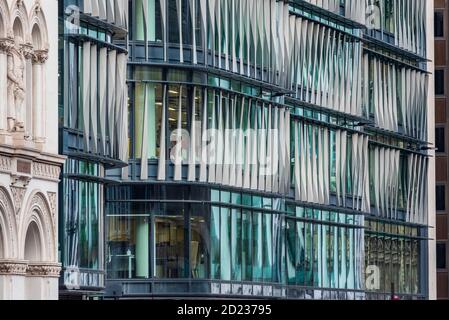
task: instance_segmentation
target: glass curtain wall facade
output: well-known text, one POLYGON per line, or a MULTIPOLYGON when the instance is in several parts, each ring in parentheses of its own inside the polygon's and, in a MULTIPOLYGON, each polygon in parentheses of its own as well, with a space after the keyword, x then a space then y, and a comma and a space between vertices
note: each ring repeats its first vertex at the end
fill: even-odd
POLYGON ((127 98, 126 76, 127 54, 126 46, 117 46, 113 41, 126 39, 128 18, 127 9, 128 2, 121 0, 107 1, 89 0, 67 1, 59 1, 60 31, 60 79, 59 106, 60 150, 67 157, 60 186, 60 242, 59 251, 63 269, 60 281, 60 293, 63 297, 68 295, 77 296, 102 292, 105 286, 104 231, 104 201, 105 169, 126 167, 128 159, 127 98))
MULTIPOLYGON (((64 93, 61 98, 63 149, 71 158, 65 168, 62 254, 65 268, 76 264, 94 274, 106 275, 105 297, 223 297, 317 299, 389 299, 393 293, 405 299, 425 299, 428 295, 426 264, 429 214, 427 184, 429 164, 426 39, 428 35, 426 21, 427 1, 360 0, 292 1, 260 0, 137 0, 133 1, 84 1, 79 33, 64 31, 61 53, 64 60, 64 93), (115 3, 114 10, 104 4, 115 3)), ((63 11, 75 1, 66 1, 63 11)))

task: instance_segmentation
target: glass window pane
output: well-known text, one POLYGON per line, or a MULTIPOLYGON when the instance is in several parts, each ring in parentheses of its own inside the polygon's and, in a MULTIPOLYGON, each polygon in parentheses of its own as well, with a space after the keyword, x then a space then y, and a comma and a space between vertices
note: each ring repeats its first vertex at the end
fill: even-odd
POLYGON ((221 212, 220 239, 220 252, 221 280, 231 280, 231 216, 229 208, 221 208, 221 212))
POLYGON ((232 209, 231 222, 232 235, 231 242, 231 250, 232 272, 232 280, 241 281, 242 277, 242 219, 240 210, 236 209, 232 209))
POLYGON ((262 213, 254 213, 253 216, 253 246, 253 281, 262 281, 262 275, 263 253, 263 234, 262 213))
POLYGON ((220 214, 220 208, 214 206, 212 207, 211 222, 211 231, 210 229, 211 235, 211 279, 220 279, 221 272, 220 271, 220 219, 221 221, 220 214))
POLYGON ((210 212, 203 205, 193 205, 191 213, 191 253, 190 262, 191 266, 192 278, 209 279, 209 264, 210 254, 209 250, 210 246, 210 212))
POLYGON ((263 217, 263 275, 263 279, 267 282, 271 282, 273 277, 273 248, 276 248, 275 243, 273 237, 273 233, 272 214, 264 214, 263 217))
POLYGON ((155 274, 157 278, 183 278, 187 276, 186 267, 184 218, 183 212, 178 213, 181 215, 166 217, 155 217, 155 251, 156 255, 155 260, 155 274))
POLYGON ((252 229, 252 216, 250 211, 244 210, 242 214, 242 273, 242 281, 252 281, 252 238, 253 234, 252 229))

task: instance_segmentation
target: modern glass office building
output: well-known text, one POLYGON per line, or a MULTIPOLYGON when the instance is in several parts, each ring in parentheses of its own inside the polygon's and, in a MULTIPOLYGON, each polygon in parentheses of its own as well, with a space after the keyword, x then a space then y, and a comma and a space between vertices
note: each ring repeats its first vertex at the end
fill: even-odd
MULTIPOLYGON (((428 120, 433 108, 428 99, 429 76, 427 39, 429 2, 424 0, 381 1, 339 0, 310 1, 244 0, 169 0, 85 1, 80 17, 81 27, 76 33, 64 29, 61 39, 61 56, 64 60, 60 114, 63 151, 69 156, 62 185, 61 251, 68 281, 73 266, 81 268, 82 279, 100 279, 94 283, 82 283, 86 294, 98 290, 107 298, 182 297, 210 297, 318 299, 388 299, 394 293, 405 299, 426 299, 431 289, 427 275, 429 217, 434 214, 428 194, 432 124, 428 120), (115 11, 103 4, 115 3, 115 11), (124 83, 127 58, 127 90, 124 83)), ((69 19, 72 12, 65 7, 75 1, 66 1, 61 9, 69 19)))
POLYGON ((60 184, 59 251, 63 269, 61 279, 61 296, 74 295, 89 295, 101 293, 105 288, 104 233, 104 186, 107 181, 104 173, 108 168, 126 167, 128 158, 126 66, 127 64, 127 49, 114 44, 114 40, 127 39, 127 1, 121 0, 109 1, 67 0, 59 2, 60 32, 59 50, 60 72, 59 95, 59 116, 60 152, 68 157, 63 170, 62 182, 60 184))

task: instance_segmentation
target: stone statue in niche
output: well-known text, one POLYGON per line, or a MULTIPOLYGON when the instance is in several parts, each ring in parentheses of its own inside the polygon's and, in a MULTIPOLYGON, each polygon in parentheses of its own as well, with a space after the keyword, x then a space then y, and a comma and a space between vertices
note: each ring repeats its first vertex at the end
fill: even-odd
POLYGON ((22 46, 23 41, 20 37, 16 37, 14 46, 8 51, 8 69, 7 73, 8 83, 8 101, 8 130, 14 132, 24 132, 25 130, 24 122, 25 114, 24 116, 25 101, 25 81, 24 74, 26 63, 25 57, 22 46))

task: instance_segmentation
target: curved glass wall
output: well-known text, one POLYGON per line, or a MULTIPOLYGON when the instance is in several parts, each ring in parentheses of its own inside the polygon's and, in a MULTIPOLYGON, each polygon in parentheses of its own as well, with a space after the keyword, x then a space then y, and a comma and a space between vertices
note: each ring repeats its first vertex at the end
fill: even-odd
POLYGON ((108 177, 119 179, 123 185, 106 187, 107 243, 105 247, 109 284, 120 284, 125 296, 172 295, 216 295, 346 299, 359 298, 387 298, 393 292, 408 298, 422 298, 426 295, 425 270, 420 266, 427 249, 428 194, 426 189, 429 161, 427 138, 427 96, 428 76, 424 60, 426 31, 424 0, 398 1, 322 1, 230 0, 216 1, 194 0, 138 0, 130 2, 129 65, 129 167, 125 170, 108 170, 108 177), (382 19, 372 26, 361 17, 374 10, 380 10, 382 19))
MULTIPOLYGON (((148 185, 140 186, 108 187, 106 202, 107 229, 106 260, 108 278, 113 281, 118 279, 161 281, 170 279, 182 283, 184 278, 207 283, 228 283, 231 295, 232 283, 241 285, 245 283, 279 285, 305 288, 340 289, 357 291, 363 288, 361 276, 363 265, 361 258, 363 233, 362 216, 319 209, 309 209, 290 204, 281 199, 232 191, 212 189, 207 187, 189 186, 148 185)), ((209 287, 202 294, 214 294, 213 290, 209 287)))

